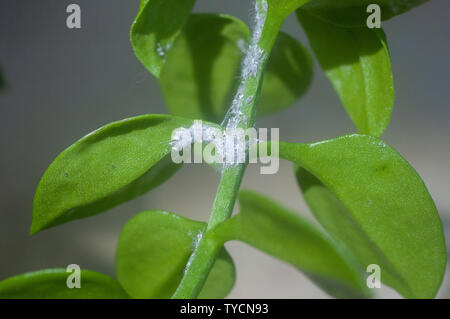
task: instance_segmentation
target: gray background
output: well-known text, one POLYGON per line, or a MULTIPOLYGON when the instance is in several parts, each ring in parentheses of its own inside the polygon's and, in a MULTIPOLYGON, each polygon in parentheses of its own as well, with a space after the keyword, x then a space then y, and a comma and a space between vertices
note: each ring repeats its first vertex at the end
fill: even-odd
MULTIPOLYGON (((0 130, 0 279, 27 271, 77 263, 83 267, 114 275, 114 250, 120 230, 129 218, 146 209, 166 209, 194 219, 207 220, 218 181, 216 174, 206 167, 195 165, 187 166, 168 182, 147 195, 95 217, 66 224, 30 237, 28 233, 31 220, 33 194, 41 175, 57 154, 85 134, 109 122, 145 113, 166 113, 157 82, 135 58, 128 38, 129 28, 136 14, 139 1, 101 0, 39 0, 0 0, 0 63, 9 88, 0 94, 1 125, 0 130), (82 8, 82 30, 70 30, 65 27, 66 5, 77 2, 82 8)), ((435 0, 383 24, 389 41, 396 87, 396 104, 390 125, 383 138, 392 145, 415 167, 426 183, 435 201, 450 237, 450 209, 449 128, 450 110, 448 41, 450 2, 446 0, 435 0)), ((308 142, 338 136, 355 131, 326 78, 316 64, 314 82, 305 97, 293 107, 278 114, 258 121, 259 127, 280 127, 281 140, 308 142)), ((232 242, 227 245, 236 262, 237 281, 230 297, 306 298, 327 296, 293 268, 242 244, 232 242)), ((251 166, 245 176, 243 187, 261 191, 310 218, 310 214, 301 198, 289 163, 282 162, 278 175, 260 175, 257 166, 251 166)), ((197 0, 196 12, 224 12, 248 21, 250 0, 197 0)), ((294 16, 289 16, 282 29, 307 44, 305 37, 294 16)), ((450 297, 450 279, 447 275, 438 297, 450 297)), ((379 291, 379 297, 399 297, 393 290, 385 287, 379 291)))

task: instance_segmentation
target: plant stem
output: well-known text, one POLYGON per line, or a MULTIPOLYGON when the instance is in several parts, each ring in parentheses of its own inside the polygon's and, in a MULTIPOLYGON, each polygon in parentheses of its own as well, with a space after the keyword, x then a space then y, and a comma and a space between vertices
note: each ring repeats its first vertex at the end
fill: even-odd
POLYGON ((230 167, 224 170, 219 184, 209 222, 207 228, 207 230, 211 229, 227 219, 231 216, 236 198, 243 176, 246 166, 245 164, 241 164, 234 166, 230 167))
MULTIPOLYGON (((258 96, 260 91, 265 67, 281 24, 276 23, 277 19, 271 19, 270 10, 268 11, 266 0, 255 0, 256 10, 255 24, 252 31, 252 38, 243 60, 241 74, 241 82, 223 124, 226 129, 239 128, 248 128, 254 126, 258 96)), ((221 247, 212 240, 208 239, 207 232, 199 239, 186 267, 184 276, 172 298, 196 298, 200 292, 215 261, 216 255, 221 247)), ((241 163, 230 165, 224 165, 221 178, 207 228, 209 230, 226 220, 231 216, 247 163, 241 163)))

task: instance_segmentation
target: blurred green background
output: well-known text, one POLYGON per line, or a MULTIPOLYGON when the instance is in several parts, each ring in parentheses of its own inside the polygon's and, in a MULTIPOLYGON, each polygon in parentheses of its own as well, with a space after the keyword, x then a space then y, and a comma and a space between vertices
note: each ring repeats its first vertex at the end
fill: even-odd
MULTIPOLYGON (((32 236, 28 235, 31 219, 33 194, 40 178, 47 167, 60 152, 85 134, 109 122, 145 113, 166 113, 157 82, 135 58, 129 40, 129 28, 136 14, 139 1, 103 0, 90 1, 86 0, 0 0, 0 63, 7 85, 0 93, 0 172, 0 279, 27 271, 78 264, 82 267, 114 275, 114 253, 120 230, 129 218, 146 209, 164 209, 198 220, 207 220, 218 182, 217 174, 205 165, 187 165, 168 182, 147 195, 97 216, 63 225, 32 236), (70 30, 66 26, 66 6, 74 2, 81 6, 82 28, 70 30)), ((396 90, 396 102, 392 119, 383 139, 393 146, 415 167, 426 183, 441 215, 448 240, 450 236, 450 118, 449 61, 450 43, 448 39, 450 2, 446 0, 434 0, 383 24, 390 47, 396 90)), ((280 127, 280 140, 306 142, 330 138, 356 131, 327 79, 316 63, 314 81, 306 96, 293 107, 275 115, 257 120, 258 127, 280 127)), ((295 269, 240 243, 227 243, 236 264, 237 281, 230 298, 323 298, 328 296, 295 269)), ((243 187, 260 191, 311 218, 298 190, 290 162, 282 162, 278 175, 260 175, 257 165, 250 165, 243 182, 243 187)), ((225 12, 248 21, 251 4, 250 0, 198 0, 194 12, 225 12)), ((292 14, 283 25, 284 30, 307 45, 306 37, 292 14)), ((447 273, 438 297, 450 298, 450 277, 447 273)), ((377 291, 379 297, 400 297, 392 289, 384 287, 377 291)))

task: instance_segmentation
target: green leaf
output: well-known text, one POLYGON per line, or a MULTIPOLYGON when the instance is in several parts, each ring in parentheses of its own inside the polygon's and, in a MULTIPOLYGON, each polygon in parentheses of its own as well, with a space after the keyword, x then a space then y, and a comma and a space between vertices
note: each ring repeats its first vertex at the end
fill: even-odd
POLYGON ((160 73, 161 68, 164 64, 166 55, 178 35, 195 3, 195 0, 141 0, 139 11, 130 31, 130 38, 136 56, 149 71, 158 78, 160 73))
POLYGON ((433 298, 441 285, 446 263, 446 253, 441 221, 432 199, 419 175, 395 150, 376 137, 355 134, 311 144, 280 143, 280 157, 292 161, 302 168, 297 170, 297 176, 306 200, 318 220, 330 234, 347 245, 365 270, 369 264, 378 264, 381 268, 381 280, 408 298, 433 298))
MULTIPOLYGON (((183 276, 183 272, 194 249, 196 244, 206 227, 205 223, 190 220, 165 211, 146 211, 131 219, 125 226, 120 236, 116 254, 116 270, 119 281, 127 292, 134 298, 171 298, 183 276)), ((235 273, 233 261, 227 252, 222 248, 211 271, 199 298, 222 298, 226 297, 234 285, 235 273)))
POLYGON ((167 62, 162 70, 160 80, 160 86, 169 110, 173 114, 196 119, 201 118, 218 122, 222 119, 228 108, 227 104, 230 100, 238 74, 239 65, 242 54, 237 43, 245 47, 249 34, 247 26, 239 19, 224 15, 206 14, 195 14, 190 16, 182 32, 175 42, 167 57, 167 62))
POLYGON ((402 14, 419 5, 426 2, 428 0, 338 0, 311 0, 301 8, 304 9, 315 16, 333 23, 344 26, 366 26, 367 19, 372 11, 368 13, 366 8, 371 4, 376 4, 380 6, 381 20, 387 20, 395 16, 402 14))
POLYGON ((221 299, 226 297, 231 291, 234 285, 236 279, 236 275, 235 266, 231 256, 225 248, 222 248, 219 252, 214 265, 209 274, 204 286, 199 294, 198 299, 221 299))
POLYGON ((311 223, 303 219, 297 214, 290 211, 261 195, 247 191, 242 191, 239 196, 240 213, 213 229, 210 236, 222 242, 230 240, 240 240, 294 266, 303 272, 323 289, 335 297, 366 297, 371 296, 365 283, 362 271, 349 253, 311 223))
POLYGON ((381 29, 355 28, 343 28, 331 25, 316 18, 302 10, 298 10, 297 15, 307 35, 318 60, 339 96, 343 105, 358 129, 362 133, 376 136, 380 136, 388 125, 394 104, 394 93, 392 71, 389 54, 384 34, 381 29))
MULTIPOLYGON (((239 78, 240 62, 250 37, 250 33, 247 26, 240 20, 231 16, 214 14, 195 14, 190 16, 182 32, 174 43, 171 50, 167 56, 167 61, 161 72, 160 81, 160 86, 168 108, 172 114, 196 119, 200 118, 220 123, 229 107, 239 78)), ((274 47, 264 78, 258 110, 258 115, 272 113, 290 106, 302 95, 306 92, 312 78, 312 60, 306 49, 295 39, 284 33, 280 33, 274 47)))
POLYGON ((31 228, 31 233, 73 220, 94 215, 143 194, 167 180, 180 166, 173 163, 169 155, 171 148, 170 143, 172 131, 179 127, 189 127, 193 121, 166 115, 143 115, 109 124, 87 135, 61 153, 48 168, 38 185, 33 204, 33 222, 31 228))
POLYGON ((305 94, 312 80, 313 74, 313 61, 308 50, 295 39, 286 33, 280 32, 274 45, 264 76, 258 108, 258 115, 263 115, 273 113, 292 106, 299 98, 305 94))
POLYGON ((67 279, 72 274, 63 269, 47 269, 23 274, 8 278, 0 282, 0 299, 122 299, 129 298, 117 281, 106 275, 92 271, 86 270, 81 270, 80 282, 81 288, 68 288, 67 283, 67 279))

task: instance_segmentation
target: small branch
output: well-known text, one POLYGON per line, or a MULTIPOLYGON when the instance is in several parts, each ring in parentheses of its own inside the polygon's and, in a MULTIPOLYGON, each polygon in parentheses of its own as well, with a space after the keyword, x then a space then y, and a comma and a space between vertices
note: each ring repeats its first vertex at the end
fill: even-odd
MULTIPOLYGON (((266 0, 255 0, 255 19, 252 31, 252 37, 243 60, 241 72, 241 82, 235 95, 231 106, 222 124, 226 128, 248 128, 254 126, 257 102, 262 83, 263 73, 273 45, 281 25, 272 21, 266 0)), ((221 246, 208 239, 207 234, 199 239, 186 267, 184 276, 172 298, 196 298, 200 292, 215 261, 216 255, 221 246)), ((207 228, 209 230, 231 217, 235 202, 247 164, 240 164, 224 165, 221 178, 207 228)))

